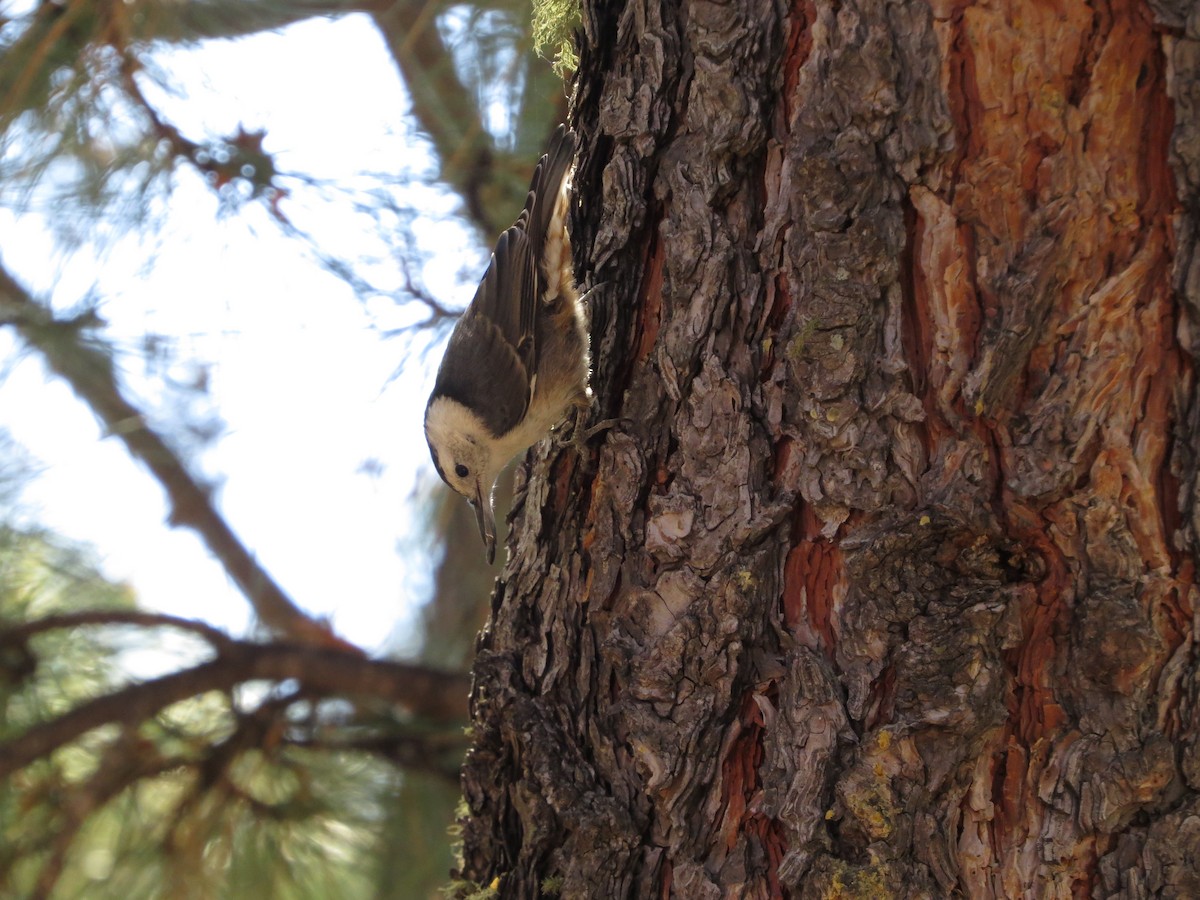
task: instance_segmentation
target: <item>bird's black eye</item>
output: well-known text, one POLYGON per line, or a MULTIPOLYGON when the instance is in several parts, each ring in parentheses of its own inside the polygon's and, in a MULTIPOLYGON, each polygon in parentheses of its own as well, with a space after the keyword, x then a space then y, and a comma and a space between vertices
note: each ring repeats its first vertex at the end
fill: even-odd
POLYGON ((462 464, 457 464, 455 467, 455 471, 456 475, 460 478, 464 478, 468 477, 470 473, 468 468, 462 464))

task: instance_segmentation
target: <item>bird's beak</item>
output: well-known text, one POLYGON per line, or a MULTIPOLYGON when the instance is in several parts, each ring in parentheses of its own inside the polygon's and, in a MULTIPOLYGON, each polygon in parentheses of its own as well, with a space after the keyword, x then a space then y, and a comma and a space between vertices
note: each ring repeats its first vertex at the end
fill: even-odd
POLYGON ((488 565, 494 564, 496 545, 496 525, 491 495, 490 491, 485 491, 482 483, 477 480, 477 489, 473 504, 475 510, 477 522, 485 548, 488 565))

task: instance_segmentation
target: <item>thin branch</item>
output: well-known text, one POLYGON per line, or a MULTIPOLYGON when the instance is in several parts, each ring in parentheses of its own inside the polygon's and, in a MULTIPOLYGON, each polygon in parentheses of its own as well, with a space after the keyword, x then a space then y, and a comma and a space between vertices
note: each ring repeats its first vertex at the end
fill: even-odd
POLYGON ((80 321, 58 319, 29 295, 4 268, 0 267, 0 323, 12 323, 29 345, 40 351, 50 369, 65 379, 79 397, 85 401, 109 432, 117 436, 135 458, 145 464, 166 492, 170 507, 168 521, 174 526, 189 527, 197 533, 250 602, 262 623, 276 632, 305 643, 340 647, 349 651, 358 649, 332 634, 327 625, 315 621, 298 608, 243 545, 214 506, 208 490, 195 480, 180 458, 146 422, 141 412, 122 395, 110 356, 83 338, 80 321))
POLYGON ((86 703, 52 721, 37 725, 18 737, 0 745, 0 780, 95 728, 112 723, 134 724, 147 720, 174 703, 214 690, 227 692, 243 682, 295 680, 309 690, 325 695, 365 696, 395 703, 419 717, 443 723, 467 721, 468 676, 398 662, 367 659, 358 654, 320 647, 231 641, 216 659, 182 671, 128 687, 86 703))
POLYGON ((219 651, 232 646, 235 642, 227 634, 203 622, 170 615, 126 610, 91 610, 82 612, 67 613, 48 616, 0 630, 0 646, 25 643, 31 637, 49 631, 94 626, 114 626, 131 625, 145 628, 168 627, 189 632, 203 639, 219 651))

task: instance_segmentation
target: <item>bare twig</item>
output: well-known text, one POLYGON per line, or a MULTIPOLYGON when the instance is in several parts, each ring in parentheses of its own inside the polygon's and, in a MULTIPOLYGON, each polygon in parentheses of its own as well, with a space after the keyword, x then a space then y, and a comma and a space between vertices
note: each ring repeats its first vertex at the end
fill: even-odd
MULTIPOLYGON (((356 271, 345 261, 322 249, 321 242, 309 232, 286 220, 280 220, 278 224, 284 234, 303 243, 316 262, 352 289, 357 297, 364 301, 374 296, 389 296, 391 292, 370 282, 356 271)), ((428 291, 413 274, 413 264, 409 258, 407 252, 396 252, 395 257, 404 279, 403 290, 409 299, 428 308, 428 317, 412 326, 407 326, 400 331, 437 325, 454 320, 460 315, 459 311, 449 309, 428 291)), ((411 242, 403 235, 397 237, 406 244, 411 242)), ((393 336, 390 332, 383 336, 393 336)))
POLYGON ((448 309, 443 304, 430 294, 423 284, 419 284, 414 277, 409 259, 405 256, 397 258, 404 280, 404 286, 405 292, 417 301, 425 305, 429 310, 429 317, 420 323, 418 327, 425 327, 437 325, 458 318, 461 312, 448 309))

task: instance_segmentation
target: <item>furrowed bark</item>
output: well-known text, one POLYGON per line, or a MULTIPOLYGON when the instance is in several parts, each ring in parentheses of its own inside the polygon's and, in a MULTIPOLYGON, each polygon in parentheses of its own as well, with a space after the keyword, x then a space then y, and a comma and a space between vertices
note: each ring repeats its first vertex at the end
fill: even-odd
POLYGON ((575 112, 583 139, 577 263, 613 296, 596 339, 597 418, 624 416, 583 459, 545 444, 535 449, 514 524, 514 554, 497 589, 475 668, 475 746, 463 775, 468 805, 463 874, 507 897, 535 897, 548 883, 566 897, 1186 896, 1200 889, 1192 860, 1200 857, 1195 571, 1198 410, 1192 374, 1200 266, 1195 263, 1200 162, 1197 19, 1183 4, 897 3, 643 4, 588 4, 575 112))

